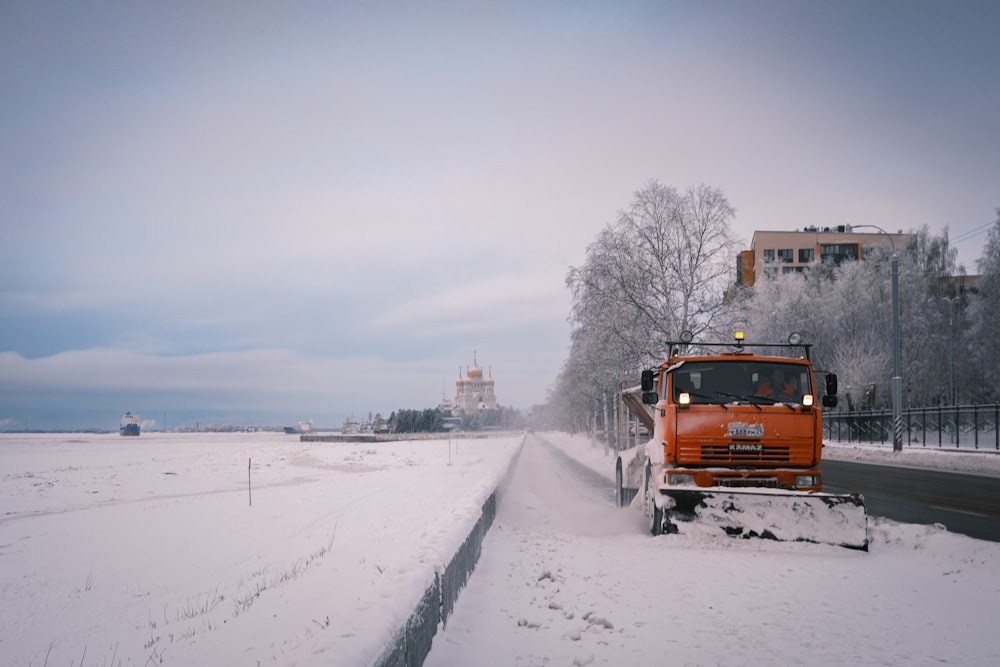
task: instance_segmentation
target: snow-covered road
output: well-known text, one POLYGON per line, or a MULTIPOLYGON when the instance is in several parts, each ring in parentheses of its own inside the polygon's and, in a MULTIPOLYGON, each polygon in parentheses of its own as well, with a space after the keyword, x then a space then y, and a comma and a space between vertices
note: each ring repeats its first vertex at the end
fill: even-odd
MULTIPOLYGON (((594 487, 539 438, 529 438, 498 510, 497 521, 484 543, 481 560, 445 629, 436 638, 426 665, 440 667, 476 664, 510 665, 735 664, 935 664, 990 665, 1000 663, 1000 639, 993 630, 1000 607, 1000 552, 996 545, 950 534, 938 528, 872 520, 872 552, 860 553, 826 546, 738 540, 705 536, 648 537, 640 512, 615 509, 610 485, 594 487)), ((579 455, 593 455, 563 435, 542 436, 579 455)))

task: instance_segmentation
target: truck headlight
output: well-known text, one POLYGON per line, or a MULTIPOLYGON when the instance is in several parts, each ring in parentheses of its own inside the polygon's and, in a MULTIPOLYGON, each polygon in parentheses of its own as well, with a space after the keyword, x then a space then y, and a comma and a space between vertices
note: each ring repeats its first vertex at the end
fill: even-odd
POLYGON ((800 475, 796 477, 796 487, 805 487, 818 486, 819 484, 818 475, 800 475))
POLYGON ((807 394, 802 396, 802 405, 806 407, 810 407, 814 405, 814 396, 810 394, 807 394))
POLYGON ((668 473, 667 480, 668 485, 693 485, 694 483, 693 475, 689 474, 674 474, 668 473))
POLYGON ((689 405, 691 398, 689 392, 681 392, 678 396, 678 403, 681 405, 689 405))

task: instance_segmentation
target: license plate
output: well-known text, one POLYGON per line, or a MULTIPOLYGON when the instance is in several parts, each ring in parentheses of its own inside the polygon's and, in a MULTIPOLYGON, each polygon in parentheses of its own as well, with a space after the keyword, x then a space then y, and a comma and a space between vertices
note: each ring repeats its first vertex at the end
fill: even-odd
POLYGON ((752 424, 740 422, 732 422, 728 424, 727 435, 731 437, 762 437, 764 434, 764 428, 763 424, 752 424))

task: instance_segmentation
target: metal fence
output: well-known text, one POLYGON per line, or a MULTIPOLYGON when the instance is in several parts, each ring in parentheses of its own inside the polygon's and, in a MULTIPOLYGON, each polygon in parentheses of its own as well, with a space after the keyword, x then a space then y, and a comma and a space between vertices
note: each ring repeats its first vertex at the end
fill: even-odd
MULTIPOLYGON (((903 445, 931 447, 966 449, 989 449, 1000 450, 1000 404, 984 405, 944 406, 904 409, 902 415, 903 445)), ((881 410, 823 413, 824 439, 829 441, 892 443, 893 437, 891 409, 881 410)))

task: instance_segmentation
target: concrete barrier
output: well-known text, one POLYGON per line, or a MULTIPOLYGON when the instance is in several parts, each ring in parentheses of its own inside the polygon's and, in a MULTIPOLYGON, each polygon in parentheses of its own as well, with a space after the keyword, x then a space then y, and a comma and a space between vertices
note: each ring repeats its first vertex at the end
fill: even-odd
POLYGON ((461 546, 441 572, 436 572, 433 580, 402 627, 397 630, 392 640, 375 661, 372 667, 420 667, 430 651, 433 639, 440 625, 445 626, 461 590, 469 580, 480 555, 483 541, 494 521, 498 505, 524 445, 523 440, 496 488, 484 502, 480 516, 461 546))

